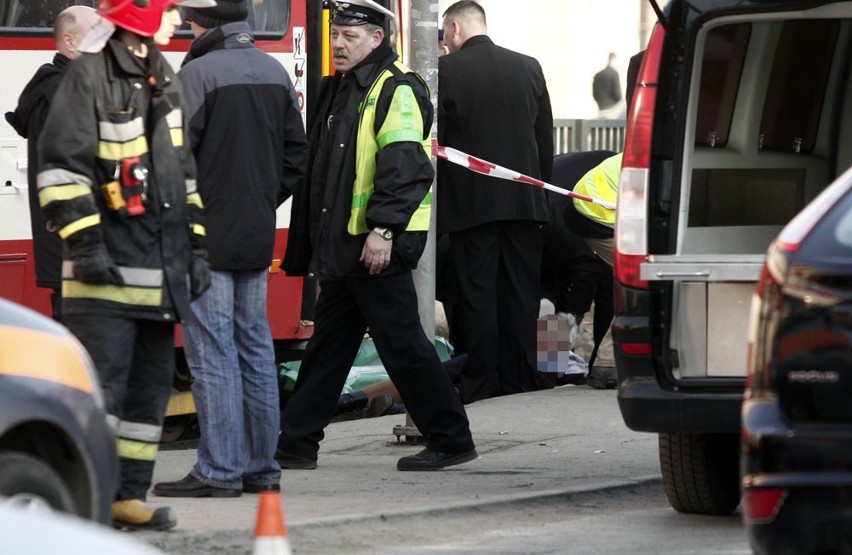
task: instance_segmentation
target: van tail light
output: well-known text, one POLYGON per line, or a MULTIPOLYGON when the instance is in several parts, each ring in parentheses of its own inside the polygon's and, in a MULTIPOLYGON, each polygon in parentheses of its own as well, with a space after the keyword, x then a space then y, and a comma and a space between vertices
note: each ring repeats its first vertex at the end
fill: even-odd
POLYGON ((786 497, 787 490, 782 488, 746 488, 743 497, 744 519, 747 524, 763 524, 772 522, 777 515, 786 497))
POLYGON ((657 92, 657 86, 665 34, 664 28, 658 23, 654 29, 640 69, 627 124, 624 152, 618 190, 615 232, 615 246, 614 267, 616 280, 626 287, 648 289, 648 283, 640 278, 640 266, 647 258, 647 203, 652 134, 657 92))

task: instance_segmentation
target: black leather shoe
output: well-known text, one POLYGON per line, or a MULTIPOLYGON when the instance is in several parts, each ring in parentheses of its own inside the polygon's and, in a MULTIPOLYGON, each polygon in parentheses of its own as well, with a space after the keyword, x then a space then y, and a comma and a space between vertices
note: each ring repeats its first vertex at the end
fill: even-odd
POLYGON ((434 451, 428 448, 425 448, 415 455, 403 457, 398 461, 397 468, 400 471, 430 471, 439 470, 449 466, 461 464, 472 460, 479 457, 475 449, 460 453, 446 453, 434 451))
POLYGON ((276 451, 275 459, 279 464, 282 469, 305 470, 312 470, 317 468, 317 460, 285 453, 281 451, 276 451))
POLYGON ((277 483, 273 484, 258 484, 247 482, 244 479, 242 490, 245 493, 258 494, 267 491, 280 491, 280 484, 277 483))
POLYGON ((152 493, 155 495, 163 497, 198 497, 231 498, 239 497, 243 494, 240 489, 232 488, 223 488, 210 485, 203 482, 194 477, 192 474, 189 474, 180 480, 171 482, 163 482, 155 484, 152 493))

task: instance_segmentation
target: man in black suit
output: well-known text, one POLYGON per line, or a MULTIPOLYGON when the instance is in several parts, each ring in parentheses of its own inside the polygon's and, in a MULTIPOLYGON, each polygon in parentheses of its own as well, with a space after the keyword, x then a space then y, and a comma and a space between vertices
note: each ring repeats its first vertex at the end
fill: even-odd
MULTIPOLYGON (((439 159, 438 172, 439 195, 437 220, 439 233, 449 233, 451 257, 456 269, 464 316, 464 334, 470 358, 461 373, 461 396, 466 403, 499 395, 535 390, 539 387, 535 365, 536 320, 538 315, 542 245, 540 226, 548 221, 547 203, 543 189, 477 174, 439 159)), ((542 70, 536 59, 496 46, 487 35, 485 10, 474 1, 464 0, 454 4, 444 13, 443 40, 450 53, 439 58, 438 141, 442 144, 536 178, 550 179, 553 151, 551 104, 542 70)))

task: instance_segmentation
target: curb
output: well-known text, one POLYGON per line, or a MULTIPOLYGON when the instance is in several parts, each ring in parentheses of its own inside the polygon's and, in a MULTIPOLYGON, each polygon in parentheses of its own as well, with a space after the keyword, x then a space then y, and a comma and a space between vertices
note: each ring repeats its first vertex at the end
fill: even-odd
MULTIPOLYGON (((503 495, 474 500, 440 504, 387 512, 319 518, 286 524, 290 538, 302 531, 322 530, 338 527, 345 528, 378 521, 384 523, 403 521, 410 518, 480 511, 491 509, 499 510, 532 503, 549 503, 564 502, 566 498, 575 499, 617 494, 662 485, 661 475, 649 475, 625 480, 612 480, 589 485, 565 487, 524 493, 503 495)), ((165 549, 167 553, 195 554, 199 553, 248 553, 251 545, 250 533, 242 529, 221 529, 213 531, 179 532, 173 531, 167 534, 152 532, 139 533, 138 538, 159 549, 165 549)))
POLYGON ((575 486, 524 493, 495 496, 477 500, 446 503, 435 506, 427 506, 390 512, 311 519, 287 526, 292 530, 355 524, 376 520, 386 521, 420 516, 443 515, 471 510, 508 507, 533 502, 553 502, 565 497, 587 496, 616 493, 628 490, 653 486, 662 484, 661 475, 649 475, 627 480, 614 480, 586 486, 575 486))

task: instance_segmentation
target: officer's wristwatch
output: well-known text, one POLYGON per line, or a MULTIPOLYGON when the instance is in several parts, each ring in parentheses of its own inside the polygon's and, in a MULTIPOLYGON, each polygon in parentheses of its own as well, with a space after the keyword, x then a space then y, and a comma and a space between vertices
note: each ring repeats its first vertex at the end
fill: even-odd
POLYGON ((389 241, 393 239, 393 232, 391 229, 380 227, 375 227, 372 231, 378 234, 384 239, 389 241))

